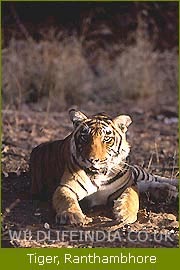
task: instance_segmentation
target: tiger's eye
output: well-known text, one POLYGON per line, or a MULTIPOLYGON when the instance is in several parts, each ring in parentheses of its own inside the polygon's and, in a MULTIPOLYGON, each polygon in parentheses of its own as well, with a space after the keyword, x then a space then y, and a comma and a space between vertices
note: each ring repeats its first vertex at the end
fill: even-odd
POLYGON ((84 142, 88 142, 88 135, 86 134, 83 135, 82 133, 81 136, 80 136, 82 141, 84 142))
POLYGON ((83 128, 80 134, 80 137, 83 142, 88 142, 89 138, 89 130, 87 128, 83 128))
POLYGON ((112 134, 112 131, 111 130, 107 130, 106 133, 108 135, 112 134))

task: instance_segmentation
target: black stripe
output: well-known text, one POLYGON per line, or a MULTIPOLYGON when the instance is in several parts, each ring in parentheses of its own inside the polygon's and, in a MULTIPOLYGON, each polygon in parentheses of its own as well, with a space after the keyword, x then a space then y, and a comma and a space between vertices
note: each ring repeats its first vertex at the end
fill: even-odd
MULTIPOLYGON (((88 195, 88 192, 81 182, 77 179, 74 180, 78 182, 78 183, 86 192, 88 195)), ((68 170, 70 171, 73 176, 74 172, 70 169, 68 165, 67 166, 68 170)), ((83 179, 76 171, 76 173, 79 177, 79 178, 83 180, 83 179)), ((71 156, 74 158, 73 161, 76 161, 73 155, 71 156)), ((74 164, 71 163, 72 168, 74 164)), ((73 168, 74 170, 75 172, 75 168, 73 168)))
POLYGON ((146 172, 147 178, 146 180, 149 181, 149 177, 150 175, 151 174, 147 173, 146 172))
POLYGON ((91 176, 90 178, 91 182, 97 189, 98 191, 99 187, 95 182, 93 178, 91 180, 91 176))
POLYGON ((140 169, 143 175, 143 180, 146 180, 146 174, 144 170, 142 169, 140 169))
POLYGON ((117 153, 119 154, 120 147, 121 147, 122 140, 121 138, 118 148, 117 153))
MULTIPOLYGON (((118 154, 116 155, 119 155, 119 151, 122 143, 122 137, 120 133, 119 133, 117 129, 115 131, 117 132, 120 138, 120 142, 118 146, 118 149, 116 153, 118 154)), ((114 136, 115 137, 116 137, 115 133, 114 136)))
POLYGON ((102 185, 108 185, 114 182, 118 179, 122 177, 127 173, 128 169, 128 168, 126 165, 124 170, 119 172, 120 173, 115 174, 117 175, 115 176, 109 180, 105 183, 102 185))
POLYGON ((92 171, 91 169, 84 167, 83 169, 88 176, 93 176, 97 174, 98 174, 98 170, 96 171, 97 170, 92 171))
MULTIPOLYGON (((137 166, 133 166, 133 173, 136 180, 144 180, 149 181, 151 175, 153 177, 155 176, 153 175, 152 174, 145 171, 144 169, 137 166), (140 171, 142 174, 141 178, 140 176, 140 171)), ((155 180, 156 182, 156 179, 155 180)))
POLYGON ((94 118, 96 119, 93 119, 89 121, 86 122, 86 124, 90 127, 94 126, 92 125, 101 124, 102 126, 103 127, 107 127, 111 126, 113 128, 111 120, 106 119, 102 118, 104 119, 98 118, 94 118))
POLYGON ((120 188, 110 195, 108 197, 107 201, 109 201, 109 202, 117 198, 129 187, 133 186, 134 184, 134 182, 131 176, 131 173, 127 179, 127 182, 125 183, 123 187, 120 188), (112 198, 113 197, 115 198, 112 198))
POLYGON ((85 190, 88 195, 88 192, 81 182, 78 180, 77 179, 78 184, 82 187, 81 188, 85 190))
POLYGON ((134 181, 136 179, 137 181, 137 173, 133 167, 133 173, 134 181))
POLYGON ((89 128, 90 127, 96 123, 96 120, 92 120, 85 122, 86 126, 87 124, 89 128))
POLYGON ((139 176, 140 173, 139 168, 138 168, 134 166, 133 168, 133 172, 135 179, 133 180, 137 180, 139 176))

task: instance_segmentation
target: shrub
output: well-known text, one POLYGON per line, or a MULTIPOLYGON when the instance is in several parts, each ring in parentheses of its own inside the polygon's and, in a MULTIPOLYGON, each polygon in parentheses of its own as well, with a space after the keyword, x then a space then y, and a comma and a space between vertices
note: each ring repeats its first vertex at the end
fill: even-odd
POLYGON ((45 107, 49 105, 53 107, 54 110, 63 110, 67 105, 78 104, 85 102, 89 95, 93 75, 83 55, 83 51, 80 42, 74 37, 67 38, 61 42, 55 39, 51 40, 41 41, 37 43, 33 41, 26 41, 28 40, 19 41, 12 39, 8 47, 3 50, 2 55, 3 78, 2 85, 3 100, 5 105, 21 105, 22 103, 37 102, 43 101, 45 107))
POLYGON ((155 96, 163 91, 177 93, 178 69, 178 55, 176 49, 162 52, 154 51, 149 39, 141 35, 137 35, 136 44, 126 47, 122 44, 115 44, 114 52, 118 46, 121 47, 121 52, 112 59, 108 53, 102 49, 98 51, 98 57, 93 64, 96 68, 97 73, 94 73, 89 62, 88 54, 85 58, 85 49, 82 45, 81 38, 79 40, 75 35, 66 37, 62 35, 61 40, 53 36, 39 42, 35 42, 31 40, 18 40, 12 39, 7 48, 3 49, 2 54, 3 77, 2 84, 3 102, 5 106, 18 106, 24 103, 36 103, 38 109, 61 111, 73 105, 78 105, 85 104, 89 99, 97 104, 102 103, 104 104, 118 102, 123 98, 131 98, 135 99, 147 96, 155 96))

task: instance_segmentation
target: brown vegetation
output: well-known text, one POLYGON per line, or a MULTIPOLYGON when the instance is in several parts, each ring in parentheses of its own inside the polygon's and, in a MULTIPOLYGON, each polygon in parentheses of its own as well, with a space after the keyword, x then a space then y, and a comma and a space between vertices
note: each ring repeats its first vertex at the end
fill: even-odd
MULTIPOLYGON (((105 241, 100 244, 88 242, 60 242, 15 241, 10 243, 7 230, 21 230, 30 229, 34 234, 39 230, 46 230, 49 225, 51 230, 59 229, 48 216, 46 208, 40 209, 33 206, 28 194, 30 186, 30 180, 28 170, 28 162, 31 149, 42 142, 62 138, 72 131, 71 123, 68 119, 67 109, 72 106, 77 107, 87 113, 93 113, 104 111, 113 116, 122 113, 128 113, 133 119, 133 123, 129 130, 128 139, 132 146, 131 153, 131 163, 140 165, 155 173, 169 177, 178 177, 178 129, 177 125, 178 67, 177 30, 178 26, 177 3, 167 3, 168 9, 164 7, 165 3, 136 3, 109 7, 100 5, 94 8, 92 3, 87 6, 76 9, 75 15, 70 17, 73 8, 69 8, 69 15, 66 22, 63 16, 57 21, 56 15, 51 21, 45 12, 39 16, 32 17, 33 6, 30 15, 26 15, 26 8, 25 4, 16 4, 12 7, 9 3, 3 3, 3 18, 2 81, 3 109, 2 162, 2 171, 3 179, 2 183, 3 197, 2 207, 3 217, 3 246, 24 247, 60 247, 64 246, 87 247, 101 246, 116 247, 178 247, 178 209, 176 201, 169 205, 162 201, 154 202, 146 195, 142 198, 138 221, 130 226, 113 225, 113 220, 107 209, 97 209, 88 214, 93 218, 93 222, 86 227, 85 231, 102 229, 116 232, 119 228, 124 240, 120 242, 109 243, 105 241), (146 230, 150 239, 154 231, 164 236, 172 231, 173 241, 152 241, 131 243, 127 241, 127 234, 131 229, 135 235, 138 231, 146 230), (44 15, 46 24, 40 23, 44 15)), ((62 4, 62 10, 68 10, 62 4)), ((70 226, 64 230, 73 230, 70 226)))

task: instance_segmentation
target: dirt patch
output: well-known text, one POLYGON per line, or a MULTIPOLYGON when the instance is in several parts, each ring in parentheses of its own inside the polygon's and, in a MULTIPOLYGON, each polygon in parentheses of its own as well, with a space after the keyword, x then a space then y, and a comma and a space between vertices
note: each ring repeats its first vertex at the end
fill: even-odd
MULTIPOLYGON (((47 204, 41 205, 35 205, 31 200, 29 195, 30 183, 30 177, 28 171, 28 162, 31 149, 42 142, 62 138, 72 131, 72 127, 67 112, 57 113, 34 112, 26 106, 17 111, 3 110, 2 169, 2 246, 5 247, 177 247, 179 239, 178 207, 178 203, 174 202, 167 204, 164 197, 164 201, 152 201, 147 194, 141 197, 138 221, 131 225, 125 226, 116 223, 113 218, 111 211, 107 208, 96 208, 87 213, 88 217, 92 217, 92 222, 82 228, 80 227, 65 226, 57 227, 55 223, 47 204), (27 231, 26 238, 22 232, 19 240, 10 240, 9 232, 14 232, 27 231), (40 241, 37 241, 38 230, 42 232, 38 236, 40 241), (46 240, 42 238, 46 236, 46 240)), ((177 157, 178 142, 177 119, 177 114, 173 107, 164 105, 152 110, 146 110, 131 106, 121 105, 121 112, 129 110, 129 114, 133 116, 134 124, 130 127, 128 136, 130 144, 132 145, 131 154, 131 163, 140 165, 146 167, 151 172, 169 177, 177 177, 178 172, 177 157)), ((111 107, 105 109, 108 112, 118 113, 119 108, 111 107)), ((94 109, 91 103, 91 112, 95 113, 104 110, 104 108, 94 109)))

